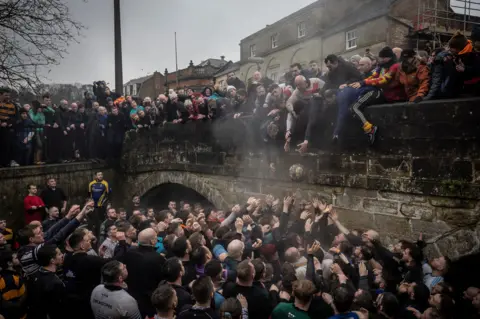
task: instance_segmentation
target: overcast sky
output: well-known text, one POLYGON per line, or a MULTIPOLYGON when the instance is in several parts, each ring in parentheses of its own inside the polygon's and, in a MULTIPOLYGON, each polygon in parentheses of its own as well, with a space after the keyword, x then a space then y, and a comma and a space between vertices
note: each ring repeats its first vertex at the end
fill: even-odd
MULTIPOLYGON (((292 1, 274 0, 121 0, 123 63, 123 78, 125 83, 131 79, 152 73, 156 70, 163 73, 166 67, 170 71, 175 71, 174 32, 177 31, 178 57, 179 69, 187 67, 190 60, 197 64, 208 58, 219 58, 224 54, 227 60, 237 61, 240 57, 239 44, 241 39, 290 14, 315 1, 316 0, 298 0, 292 1)), ((71 44, 68 54, 59 66, 54 66, 47 76, 53 83, 70 83, 79 82, 87 85, 95 80, 106 80, 114 88, 114 45, 113 22, 113 0, 89 0, 85 2, 78 0, 66 0, 74 17, 86 26, 79 44, 71 44)))

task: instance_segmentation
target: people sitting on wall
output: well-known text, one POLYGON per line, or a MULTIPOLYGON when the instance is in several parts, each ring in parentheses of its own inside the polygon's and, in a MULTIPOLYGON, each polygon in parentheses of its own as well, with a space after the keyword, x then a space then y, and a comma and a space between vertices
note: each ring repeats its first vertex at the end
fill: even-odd
POLYGON ((386 100, 389 101, 398 101, 403 99, 404 93, 402 88, 397 78, 397 74, 399 71, 399 65, 397 62, 396 55, 390 47, 384 47, 379 53, 379 66, 373 71, 372 75, 359 82, 352 83, 350 86, 357 90, 358 99, 353 103, 352 107, 353 113, 362 121, 364 133, 367 135, 370 145, 374 143, 378 127, 368 121, 362 111, 367 106, 381 103, 386 100))
POLYGON ((199 120, 206 122, 214 120, 235 119, 254 116, 253 120, 262 119, 253 125, 256 136, 271 111, 279 112, 273 118, 280 117, 282 124, 279 128, 283 135, 283 118, 287 117, 287 132, 292 122, 292 103, 287 103, 296 88, 296 76, 301 75, 308 79, 320 79, 326 83, 319 94, 327 106, 337 104, 338 112, 333 134, 333 141, 338 140, 350 107, 361 120, 370 143, 374 144, 377 127, 368 122, 362 111, 366 106, 384 102, 389 103, 449 98, 465 95, 475 95, 480 91, 477 87, 480 79, 480 33, 477 28, 472 31, 472 40, 457 32, 449 42, 449 48, 428 48, 429 58, 423 50, 416 53, 409 49, 384 47, 377 55, 368 48, 362 56, 343 57, 329 54, 324 61, 328 71, 323 75, 320 65, 314 60, 310 61, 310 68, 303 70, 300 63, 293 63, 285 74, 279 77, 279 87, 271 89, 272 81, 257 70, 247 82, 247 91, 242 91, 245 84, 232 72, 227 75, 228 86, 222 88, 207 86, 199 93, 186 86, 178 89, 170 89, 164 94, 160 94, 157 99, 121 96, 102 86, 97 102, 91 92, 85 92, 85 100, 81 103, 74 101, 61 100, 58 106, 52 102, 50 94, 46 93, 41 97, 42 101, 32 103, 33 107, 28 107, 28 117, 35 125, 31 147, 16 142, 16 137, 25 133, 25 124, 29 120, 21 120, 20 108, 8 101, 9 89, 2 88, 0 107, 2 145, 1 166, 12 166, 89 160, 100 161, 106 158, 119 159, 125 131, 149 129, 173 123, 184 123, 199 120), (404 56, 421 55, 422 62, 412 58, 401 66, 396 62, 405 50, 404 56), (425 74, 426 69, 429 73, 429 86, 425 87, 426 79, 417 77, 425 74), (413 71, 417 80, 412 82, 413 71), (400 78, 400 68, 404 69, 400 78))
POLYGON ((349 86, 351 84, 362 80, 362 76, 355 66, 352 64, 335 55, 328 55, 325 59, 325 63, 329 71, 325 79, 324 91, 331 90, 336 92, 336 103, 338 107, 337 118, 335 124, 333 135, 334 141, 337 140, 346 118, 349 113, 348 111, 350 106, 357 99, 357 93, 355 89, 349 86))
POLYGON ((396 76, 397 76, 399 83, 403 86, 409 102, 417 103, 421 102, 428 93, 430 77, 428 68, 425 62, 424 62, 417 57, 416 52, 412 49, 404 49, 401 54, 401 66, 396 76))

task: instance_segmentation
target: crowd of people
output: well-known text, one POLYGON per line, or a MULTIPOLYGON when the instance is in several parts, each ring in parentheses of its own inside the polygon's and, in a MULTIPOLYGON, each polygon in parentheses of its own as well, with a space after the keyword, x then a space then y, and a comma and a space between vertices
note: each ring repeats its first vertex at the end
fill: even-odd
POLYGON ((147 97, 142 100, 129 96, 120 96, 104 85, 96 98, 90 93, 86 93, 84 103, 62 100, 58 106, 52 103, 51 96, 47 93, 38 101, 20 106, 10 101, 10 89, 0 87, 0 167, 65 162, 88 159, 95 161, 110 158, 118 158, 121 152, 125 131, 147 129, 167 123, 180 124, 194 121, 251 118, 247 126, 246 143, 256 144, 282 138, 285 132, 285 150, 289 151, 292 140, 299 142, 299 152, 306 152, 316 130, 323 129, 317 126, 326 107, 337 104, 338 115, 334 122, 333 143, 341 138, 343 125, 350 112, 361 121, 361 129, 366 135, 369 143, 373 144, 379 128, 367 119, 364 110, 368 106, 381 103, 408 102, 415 103, 435 99, 450 98, 466 94, 478 95, 478 85, 480 78, 480 44, 478 32, 474 30, 471 41, 458 32, 449 42, 447 48, 438 48, 429 52, 385 47, 375 55, 367 49, 364 56, 356 55, 347 60, 335 55, 328 55, 323 62, 328 70, 323 72, 318 61, 311 61, 309 70, 297 63, 292 65, 283 84, 276 84, 257 71, 246 85, 233 72, 228 74, 227 87, 207 87, 201 92, 195 92, 189 88, 170 90, 154 99, 147 97))
POLYGON ((342 216, 329 204, 315 198, 310 201, 301 201, 290 195, 280 199, 269 195, 264 198, 251 198, 227 211, 195 203, 170 201, 166 207, 145 207, 137 195, 133 196, 130 208, 117 208, 111 205, 111 188, 100 171, 88 186, 90 196, 82 206, 68 204, 68 197, 52 177, 38 196, 36 185, 29 185, 25 201, 25 226, 17 231, 7 228, 5 221, 0 221, 0 318, 13 319, 27 318, 50 319, 64 318, 95 319, 145 318, 274 319, 341 319, 373 318, 384 319, 403 319, 412 318, 437 319, 480 318, 480 289, 477 281, 461 288, 447 280, 452 263, 448 257, 442 256, 428 260, 423 252, 425 244, 421 235, 417 242, 401 240, 395 245, 386 247, 375 230, 347 229, 341 222, 342 216))

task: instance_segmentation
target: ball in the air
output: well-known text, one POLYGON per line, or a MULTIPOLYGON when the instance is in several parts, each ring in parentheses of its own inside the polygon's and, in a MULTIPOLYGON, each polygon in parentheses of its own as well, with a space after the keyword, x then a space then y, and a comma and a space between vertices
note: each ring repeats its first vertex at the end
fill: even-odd
POLYGON ((306 171, 303 165, 299 164, 295 164, 290 167, 289 172, 290 178, 294 181, 301 181, 305 176, 306 171))

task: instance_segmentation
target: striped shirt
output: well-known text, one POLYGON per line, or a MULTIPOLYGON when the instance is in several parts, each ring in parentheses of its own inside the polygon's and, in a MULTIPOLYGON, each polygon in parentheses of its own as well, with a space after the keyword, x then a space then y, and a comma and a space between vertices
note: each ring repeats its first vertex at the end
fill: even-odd
POLYGON ((38 245, 27 245, 20 248, 17 255, 21 265, 22 269, 27 277, 29 277, 37 272, 41 268, 37 263, 37 255, 40 248, 47 244, 61 244, 65 240, 68 235, 80 225, 80 222, 76 219, 70 220, 66 218, 63 218, 49 229, 44 235, 45 242, 38 245))
POLYGON ((25 285, 20 275, 13 271, 7 270, 3 270, 0 275, 0 290, 1 298, 4 302, 3 306, 2 313, 6 318, 26 318, 27 310, 26 298, 25 289, 25 285))
POLYGON ((429 289, 431 291, 433 287, 439 283, 444 281, 444 278, 441 276, 433 276, 432 273, 433 271, 431 267, 428 263, 424 263, 422 267, 424 273, 424 277, 423 279, 424 283, 429 289))
POLYGON ((12 103, 1 103, 0 101, 0 122, 3 122, 12 120, 16 115, 16 106, 12 103))

